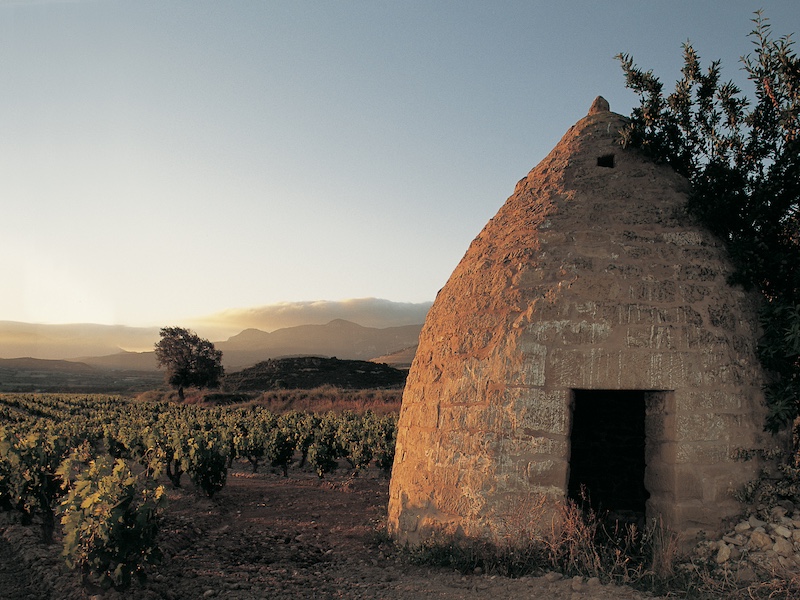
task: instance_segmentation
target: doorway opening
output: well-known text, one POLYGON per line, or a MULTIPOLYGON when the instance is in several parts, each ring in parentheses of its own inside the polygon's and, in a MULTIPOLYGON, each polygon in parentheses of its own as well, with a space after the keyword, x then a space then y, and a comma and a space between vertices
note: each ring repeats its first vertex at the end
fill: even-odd
POLYGON ((639 520, 645 517, 646 502, 650 495, 644 486, 646 464, 645 459, 646 436, 645 427, 647 390, 573 390, 570 472, 567 496, 582 506, 590 505, 597 514, 609 514, 614 518, 624 520, 639 520))

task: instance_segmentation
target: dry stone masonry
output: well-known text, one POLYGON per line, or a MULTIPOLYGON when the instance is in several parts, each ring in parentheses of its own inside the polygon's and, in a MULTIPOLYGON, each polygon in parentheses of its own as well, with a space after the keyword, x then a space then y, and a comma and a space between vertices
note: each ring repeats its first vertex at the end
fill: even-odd
POLYGON ((598 97, 587 116, 570 129, 553 151, 520 182, 510 198, 472 243, 429 312, 403 396, 389 506, 389 530, 402 541, 416 544, 437 533, 486 537, 502 531, 525 504, 543 496, 553 506, 584 494, 594 507, 632 520, 660 516, 669 527, 691 538, 701 531, 722 533, 723 521, 742 510, 732 494, 764 467, 763 461, 735 461, 736 449, 772 449, 785 443, 764 433, 763 376, 756 354, 757 299, 726 281, 732 269, 721 243, 684 213, 689 183, 670 169, 618 144, 618 132, 626 121, 598 97))

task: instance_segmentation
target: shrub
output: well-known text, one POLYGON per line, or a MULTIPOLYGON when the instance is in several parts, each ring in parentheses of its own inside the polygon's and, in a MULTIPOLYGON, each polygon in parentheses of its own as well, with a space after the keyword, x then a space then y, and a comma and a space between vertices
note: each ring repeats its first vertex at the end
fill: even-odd
POLYGON ((55 524, 55 510, 59 498, 63 495, 62 480, 57 471, 60 464, 69 453, 69 445, 66 439, 54 433, 32 432, 25 436, 9 434, 0 439, 0 458, 4 463, 2 489, 2 493, 5 497, 4 502, 11 505, 23 514, 23 523, 31 523, 37 514, 42 520, 42 538, 45 543, 51 543, 55 524))
POLYGON ((194 431, 192 436, 187 441, 187 464, 186 471, 194 485, 201 490, 210 498, 225 486, 227 478, 227 459, 228 447, 226 443, 212 432, 200 431, 194 431))
POLYGON ((61 521, 64 533, 62 554, 70 568, 78 569, 86 581, 93 581, 103 587, 128 588, 133 576, 144 578, 144 565, 159 562, 161 554, 156 544, 160 512, 164 499, 162 486, 153 488, 148 478, 135 476, 124 460, 101 456, 89 462, 88 466, 77 475, 61 505, 61 521))
POLYGON ((395 452, 397 432, 397 425, 398 417, 397 413, 390 413, 376 419, 374 423, 374 435, 375 447, 374 451, 377 465, 385 475, 390 475, 393 467, 395 452))
POLYGON ((623 145, 638 147, 658 161, 665 162, 690 180, 692 188, 686 209, 725 243, 736 270, 731 281, 759 291, 764 299, 761 318, 763 331, 759 347, 760 363, 771 373, 764 390, 769 410, 766 427, 774 432, 790 425, 800 412, 800 270, 796 268, 800 237, 800 58, 793 52, 793 42, 788 35, 773 40, 768 20, 758 11, 754 20, 755 28, 750 35, 756 54, 742 57, 742 67, 756 92, 753 103, 733 82, 721 83, 720 61, 713 61, 706 71, 701 69, 699 57, 691 44, 684 44, 684 65, 673 93, 664 96, 662 83, 652 72, 638 69, 629 55, 618 54, 629 88, 638 94, 640 101, 622 135, 623 145))
POLYGON ((308 450, 308 461, 314 468, 319 477, 322 478, 325 473, 331 472, 339 467, 336 460, 341 454, 337 438, 338 426, 336 413, 328 413, 320 419, 317 427, 314 431, 313 438, 308 450))
POLYGON ((295 452, 295 438, 288 419, 281 417, 273 417, 270 421, 270 426, 266 432, 265 449, 265 454, 272 467, 281 468, 284 477, 288 477, 288 466, 295 452))
POLYGON ((361 469, 368 467, 372 460, 374 451, 373 432, 370 427, 370 414, 366 413, 362 416, 357 415, 351 411, 344 411, 339 415, 336 436, 337 445, 340 449, 342 457, 346 459, 357 475, 361 469))

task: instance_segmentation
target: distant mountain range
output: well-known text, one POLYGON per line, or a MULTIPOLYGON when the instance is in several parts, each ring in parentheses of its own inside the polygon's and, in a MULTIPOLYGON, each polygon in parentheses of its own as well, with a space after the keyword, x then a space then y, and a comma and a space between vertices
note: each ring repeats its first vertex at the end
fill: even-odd
MULTIPOLYGON (((247 329, 225 341, 215 342, 215 347, 223 352, 223 363, 227 371, 235 371, 272 358, 308 355, 364 360, 389 356, 399 352, 400 362, 405 362, 418 342, 422 324, 383 328, 364 327, 342 319, 336 319, 324 325, 304 325, 279 329, 270 333, 256 329, 247 329)), ((138 352, 122 351, 122 347, 150 347, 159 339, 158 329, 95 325, 38 325, 0 321, 0 358, 14 358, 25 357, 66 360, 108 370, 156 371, 155 355, 152 351, 138 352)), ((39 362, 37 367, 44 368, 48 366, 46 362, 39 362)))
POLYGON ((324 325, 305 325, 280 329, 270 333, 254 329, 248 329, 224 342, 215 343, 216 348, 223 352, 223 363, 230 369, 247 367, 269 358, 303 355, 314 355, 344 359, 367 360, 417 345, 422 324, 385 328, 364 327, 346 320, 336 319, 324 325))

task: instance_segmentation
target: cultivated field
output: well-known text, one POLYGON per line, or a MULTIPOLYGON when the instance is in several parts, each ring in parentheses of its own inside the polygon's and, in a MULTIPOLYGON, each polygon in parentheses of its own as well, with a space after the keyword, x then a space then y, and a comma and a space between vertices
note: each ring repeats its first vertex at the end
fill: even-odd
MULTIPOLYGON (((179 405, 150 395, 136 400, 104 396, 36 395, 0 394, 0 599, 163 598, 177 600, 200 598, 394 598, 597 599, 654 597, 618 582, 646 582, 653 566, 626 555, 606 555, 591 578, 592 553, 607 551, 594 546, 583 518, 576 519, 562 548, 549 547, 549 555, 536 555, 543 547, 529 546, 530 556, 504 552, 503 557, 480 545, 458 549, 438 546, 419 553, 395 546, 385 533, 385 520, 396 418, 383 394, 357 396, 377 410, 376 398, 386 400, 383 410, 358 411, 356 396, 326 414, 295 410, 304 402, 311 402, 313 394, 293 390, 292 394, 243 405, 214 406, 212 401, 232 401, 218 396, 189 396, 190 404, 179 405), (503 576, 509 566, 524 567, 514 578, 503 576)), ((691 586, 695 597, 794 598, 800 581, 790 574, 744 583, 724 579, 731 563, 719 564, 716 543, 710 544, 704 557, 673 576, 671 597, 682 597, 691 586)))

